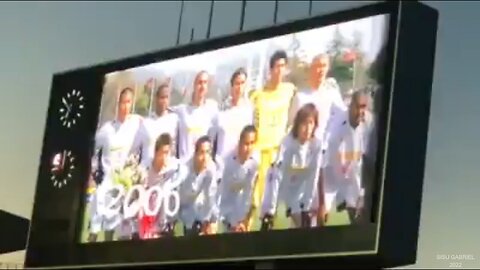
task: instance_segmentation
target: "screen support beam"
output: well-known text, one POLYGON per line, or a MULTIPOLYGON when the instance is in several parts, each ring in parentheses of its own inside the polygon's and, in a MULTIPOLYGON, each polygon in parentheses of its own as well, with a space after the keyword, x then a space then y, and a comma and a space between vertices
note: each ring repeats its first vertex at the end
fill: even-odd
POLYGON ((180 42, 180 36, 182 23, 184 8, 184 0, 181 1, 180 12, 178 24, 177 34, 176 41, 176 45, 178 46, 180 42))
POLYGON ((246 6, 247 2, 246 0, 242 0, 241 14, 240 21, 240 29, 238 30, 243 31, 244 27, 245 18, 246 10, 246 6))
POLYGON ((275 1, 274 12, 274 16, 273 23, 276 24, 277 24, 278 17, 279 1, 277 0, 275 1))
POLYGON ((213 16, 214 9, 214 5, 215 1, 212 0, 211 2, 209 14, 209 18, 208 22, 206 38, 209 39, 211 35, 211 31, 213 16))

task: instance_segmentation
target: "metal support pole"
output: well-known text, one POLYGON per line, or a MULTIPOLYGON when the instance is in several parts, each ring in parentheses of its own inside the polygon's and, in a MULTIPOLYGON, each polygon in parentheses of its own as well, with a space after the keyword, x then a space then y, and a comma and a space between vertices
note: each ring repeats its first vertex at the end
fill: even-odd
POLYGON ((178 23, 178 27, 176 41, 176 45, 179 45, 180 41, 180 37, 182 21, 184 9, 184 2, 183 0, 181 1, 180 14, 178 23))

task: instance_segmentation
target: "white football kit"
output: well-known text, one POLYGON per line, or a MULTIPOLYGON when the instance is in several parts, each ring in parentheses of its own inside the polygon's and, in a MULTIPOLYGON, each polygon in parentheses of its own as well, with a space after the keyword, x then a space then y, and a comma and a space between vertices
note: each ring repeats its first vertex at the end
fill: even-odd
POLYGON ((279 202, 283 201, 292 214, 299 213, 303 211, 310 211, 318 208, 318 203, 317 186, 320 170, 324 163, 324 147, 321 140, 315 137, 302 145, 289 134, 282 143, 277 159, 270 169, 267 183, 262 205, 262 217, 266 214, 274 215, 279 202))
POLYGON ((168 114, 162 116, 158 116, 155 114, 148 118, 144 119, 143 123, 141 126, 139 139, 142 141, 140 141, 142 152, 142 159, 141 161, 144 166, 148 166, 152 162, 154 154, 155 144, 159 136, 165 133, 169 134, 173 140, 172 149, 172 155, 175 156, 176 154, 176 145, 178 129, 178 124, 179 120, 177 114, 170 112, 166 113, 168 114))
POLYGON ((221 194, 220 207, 220 217, 223 222, 233 227, 237 226, 241 222, 245 220, 251 208, 252 197, 254 184, 258 175, 258 169, 260 158, 258 154, 253 155, 242 164, 239 161, 236 153, 232 152, 225 160, 225 167, 221 183, 220 182, 219 190, 221 194))
POLYGON ((201 137, 209 134, 209 132, 213 124, 213 120, 216 116, 218 112, 218 106, 215 101, 207 99, 203 105, 197 107, 197 106, 183 104, 174 109, 179 117, 179 123, 178 146, 179 149, 178 158, 184 162, 190 159, 193 155, 196 141, 201 137))
POLYGON ((293 99, 289 112, 289 126, 292 126, 297 112, 305 105, 309 103, 313 103, 319 112, 318 126, 315 132, 317 138, 321 139, 325 139, 325 134, 328 129, 327 128, 332 120, 343 112, 347 110, 342 98, 338 84, 333 78, 329 78, 320 86, 319 90, 305 89, 297 92, 293 99))
POLYGON ((159 231, 165 230, 168 223, 173 223, 178 219, 179 213, 180 201, 176 202, 174 196, 169 196, 170 192, 179 194, 180 185, 185 179, 188 173, 187 168, 177 159, 173 157, 170 157, 167 162, 165 167, 161 171, 157 172, 154 171, 151 166, 146 168, 147 174, 144 185, 147 190, 153 187, 157 186, 161 188, 164 196, 168 196, 167 198, 162 200, 162 204, 157 215, 157 223, 156 225, 159 231), (165 203, 167 199, 169 201, 168 206, 170 211, 168 211, 174 215, 167 215, 165 208, 165 203), (174 211, 178 206, 178 211, 174 212, 174 211), (178 203, 178 205, 174 204, 178 203))
POLYGON ((254 110, 250 103, 246 100, 242 100, 237 106, 232 106, 228 103, 224 106, 224 110, 219 112, 217 116, 214 118, 213 125, 209 133, 211 138, 215 140, 216 144, 216 155, 217 155, 224 159, 235 149, 239 141, 241 132, 245 126, 253 124, 254 116, 254 110))
POLYGON ((213 161, 209 162, 207 168, 198 174, 194 170, 193 159, 190 159, 186 165, 188 172, 187 176, 180 186, 180 199, 181 203, 180 208, 180 218, 187 229, 191 229, 195 222, 195 221, 204 222, 217 222, 218 214, 217 178, 217 167, 213 161))
MULTIPOLYGON (((102 181, 97 187, 92 199, 90 213, 91 213, 90 232, 96 234, 102 230, 115 230, 122 221, 122 214, 109 214, 102 210, 112 202, 113 197, 110 191, 114 185, 114 170, 123 168, 130 155, 138 150, 135 144, 142 119, 139 115, 129 115, 123 123, 116 120, 107 122, 97 131, 95 138, 95 153, 102 149, 101 164, 103 168, 104 174, 102 181)), ((120 200, 114 205, 120 205, 124 202, 120 200)))
POLYGON ((325 198, 326 210, 329 211, 344 200, 348 207, 356 208, 358 201, 364 194, 362 186, 362 162, 366 147, 366 141, 369 129, 365 123, 361 123, 355 129, 351 126, 348 120, 348 116, 345 116, 344 121, 338 122, 332 127, 327 151, 328 163, 324 169, 325 193, 325 198))

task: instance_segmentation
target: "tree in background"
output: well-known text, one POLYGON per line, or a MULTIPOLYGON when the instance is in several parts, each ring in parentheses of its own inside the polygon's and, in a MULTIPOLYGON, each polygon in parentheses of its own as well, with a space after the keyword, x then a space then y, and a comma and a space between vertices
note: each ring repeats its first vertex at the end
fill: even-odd
POLYGON ((327 52, 330 55, 331 59, 330 73, 329 76, 334 77, 337 81, 341 89, 343 96, 351 84, 353 77, 353 72, 352 65, 349 61, 345 61, 344 53, 349 47, 348 40, 342 35, 338 26, 335 29, 333 37, 328 47, 327 52))
POLYGON ((135 104, 135 113, 144 116, 148 116, 150 111, 151 97, 151 96, 156 85, 157 80, 154 78, 150 78, 143 84, 135 85, 139 88, 136 89, 135 104))
POLYGON ((108 76, 104 85, 102 98, 101 109, 98 125, 100 127, 107 121, 115 119, 119 94, 123 88, 130 87, 135 90, 135 80, 132 71, 123 71, 108 76))
POLYGON ((296 87, 300 89, 308 87, 309 65, 308 61, 306 58, 306 52, 302 49, 300 41, 294 33, 292 36, 292 42, 288 49, 291 53, 288 66, 290 72, 287 76, 287 80, 293 83, 296 87))
POLYGON ((348 95, 350 90, 354 88, 357 89, 363 87, 371 82, 371 78, 368 74, 368 64, 365 60, 364 54, 361 50, 361 44, 363 37, 362 33, 356 30, 353 34, 352 41, 347 40, 341 33, 338 26, 335 30, 333 38, 328 48, 327 52, 331 57, 331 66, 330 75, 336 79, 344 96, 348 95))

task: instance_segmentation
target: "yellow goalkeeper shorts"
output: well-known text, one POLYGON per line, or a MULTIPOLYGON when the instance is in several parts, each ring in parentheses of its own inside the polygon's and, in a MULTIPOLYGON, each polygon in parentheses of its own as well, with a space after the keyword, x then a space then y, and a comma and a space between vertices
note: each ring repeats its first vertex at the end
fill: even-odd
POLYGON ((258 213, 261 206, 264 193, 266 179, 268 170, 271 165, 275 159, 278 151, 278 147, 272 148, 261 151, 261 159, 259 168, 257 181, 255 183, 252 200, 252 204, 256 209, 249 219, 247 229, 249 231, 251 231, 253 223, 254 223, 255 219, 259 219, 258 213))

